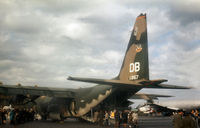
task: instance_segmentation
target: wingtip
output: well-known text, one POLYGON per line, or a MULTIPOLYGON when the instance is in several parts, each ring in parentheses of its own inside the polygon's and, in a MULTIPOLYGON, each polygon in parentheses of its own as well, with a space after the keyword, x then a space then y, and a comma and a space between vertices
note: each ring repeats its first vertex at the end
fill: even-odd
POLYGON ((179 86, 183 89, 194 89, 194 87, 181 86, 179 86))
POLYGON ((67 80, 72 80, 72 77, 70 76, 68 76, 67 80))
POLYGON ((195 87, 189 87, 186 89, 195 89, 195 87))
POLYGON ((195 89, 192 87, 181 87, 178 89, 195 89))

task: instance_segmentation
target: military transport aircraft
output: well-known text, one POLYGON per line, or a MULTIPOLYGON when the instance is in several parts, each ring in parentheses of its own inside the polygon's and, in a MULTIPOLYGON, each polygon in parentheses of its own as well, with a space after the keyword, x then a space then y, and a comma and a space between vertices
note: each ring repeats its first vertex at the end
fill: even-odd
POLYGON ((144 113, 158 112, 161 113, 166 116, 169 116, 173 114, 173 112, 180 111, 178 110, 183 111, 191 112, 191 110, 193 110, 198 109, 199 111, 200 105, 200 101, 198 100, 173 100, 162 102, 164 101, 157 103, 155 103, 152 98, 151 100, 147 100, 146 104, 140 105, 137 107, 139 111, 143 112, 144 113))
POLYGON ((93 87, 83 88, 77 89, 73 89, 63 88, 65 89, 33 86, 11 85, 0 85, 0 96, 2 102, 6 98, 11 105, 28 104, 35 104, 37 110, 43 118, 49 117, 48 118, 60 120, 66 117, 83 117, 88 115, 91 110, 108 109, 121 108, 126 107, 130 105, 130 101, 127 100, 134 95, 138 95, 136 93, 143 88, 149 88, 172 89, 188 89, 188 87, 179 86, 164 84, 161 83, 168 81, 164 79, 154 80, 149 80, 148 48, 147 39, 147 33, 146 14, 142 14, 137 17, 125 55, 121 69, 118 76, 112 79, 100 79, 88 78, 68 77, 68 80, 80 81, 85 82, 95 83, 100 84, 93 87))

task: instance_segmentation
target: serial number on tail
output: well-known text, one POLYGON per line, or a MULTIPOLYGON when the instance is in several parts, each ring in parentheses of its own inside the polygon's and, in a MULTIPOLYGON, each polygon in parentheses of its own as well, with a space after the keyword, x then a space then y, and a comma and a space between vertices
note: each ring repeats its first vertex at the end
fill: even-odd
POLYGON ((133 75, 129 77, 129 80, 137 80, 139 77, 139 75, 133 75))

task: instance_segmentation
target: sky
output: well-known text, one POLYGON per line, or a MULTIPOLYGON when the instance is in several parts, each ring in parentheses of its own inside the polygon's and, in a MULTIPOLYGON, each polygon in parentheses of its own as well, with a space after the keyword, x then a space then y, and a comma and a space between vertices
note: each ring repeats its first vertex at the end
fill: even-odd
POLYGON ((69 76, 89 77, 98 78, 104 78, 109 79, 115 77, 119 72, 125 52, 136 17, 141 13, 146 13, 147 17, 149 56, 150 79, 168 79, 169 84, 179 85, 196 88, 189 90, 174 90, 144 89, 140 92, 159 94, 174 95, 175 97, 164 100, 179 99, 199 99, 200 95, 200 83, 199 79, 200 73, 200 8, 200 0, 170 0, 166 1, 154 0, 150 1, 146 0, 126 0, 122 1, 118 0, 95 0, 91 1, 83 0, 50 0, 46 1, 36 0, 8 0, 0 2, 0 81, 6 84, 19 84, 30 86, 36 85, 49 87, 76 88, 93 86, 95 84, 84 83, 65 80, 69 76))

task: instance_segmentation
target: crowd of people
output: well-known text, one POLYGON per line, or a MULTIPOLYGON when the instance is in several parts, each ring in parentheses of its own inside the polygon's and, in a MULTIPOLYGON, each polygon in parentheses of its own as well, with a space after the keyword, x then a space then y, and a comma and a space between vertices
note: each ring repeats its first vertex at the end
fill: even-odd
POLYGON ((200 114, 198 110, 191 110, 193 111, 189 112, 178 111, 173 114, 173 127, 176 128, 199 128, 200 126, 200 114))
POLYGON ((0 108, 0 126, 9 124, 14 126, 18 124, 27 123, 25 122, 33 121, 34 119, 34 117, 35 113, 33 109, 14 109, 16 108, 6 109, 0 108))
MULTIPOLYGON (((101 126, 105 125, 108 126, 112 124, 114 124, 114 127, 117 128, 123 127, 124 128, 128 128, 126 127, 133 128, 137 128, 138 126, 138 113, 134 111, 126 110, 121 111, 119 110, 109 111, 105 111, 102 110, 94 112, 93 119, 94 117, 94 122, 100 125, 101 126)), ((24 123, 35 120, 35 115, 37 115, 34 110, 30 108, 30 109, 25 108, 23 109, 16 109, 14 108, 10 109, 6 109, 0 108, 0 127, 7 124, 12 125, 15 127, 15 125, 24 123)), ((191 110, 193 111, 189 112, 178 111, 173 114, 173 127, 176 128, 196 128, 200 127, 200 112, 197 110, 191 110)))
MULTIPOLYGON (((138 113, 134 111, 126 110, 121 111, 117 110, 111 111, 104 111, 100 110, 102 111, 97 112, 99 111, 94 112, 94 122, 102 126, 105 125, 109 125, 114 124, 114 128, 121 128, 121 127, 125 128, 129 127, 130 128, 137 128, 138 126, 138 113), (112 122, 113 121, 115 122, 112 122)), ((176 128, 200 128, 200 112, 197 110, 192 110, 191 112, 187 112, 181 111, 174 112, 173 116, 173 127, 176 128)))
POLYGON ((113 120, 114 122, 114 127, 116 128, 120 128, 121 125, 124 128, 128 128, 126 127, 132 128, 136 128, 138 124, 138 116, 137 112, 135 112, 127 110, 119 111, 120 110, 115 110, 113 111, 109 111, 111 112, 105 111, 101 111, 97 112, 99 111, 94 112, 94 122, 100 125, 100 126, 107 125, 107 126, 112 124, 111 123, 113 120))

